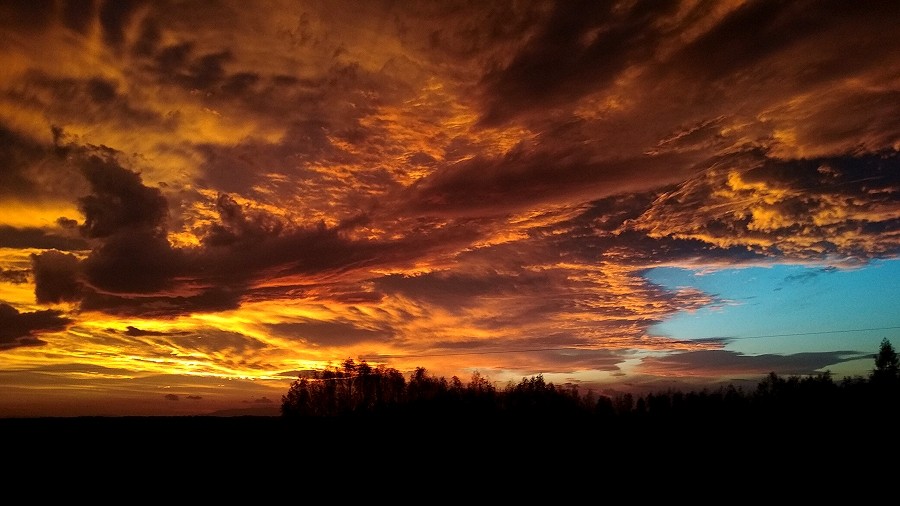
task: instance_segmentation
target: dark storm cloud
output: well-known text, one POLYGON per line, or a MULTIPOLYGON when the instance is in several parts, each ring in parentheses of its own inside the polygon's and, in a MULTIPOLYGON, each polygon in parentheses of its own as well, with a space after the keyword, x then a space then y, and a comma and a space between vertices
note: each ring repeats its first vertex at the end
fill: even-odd
POLYGON ((250 186, 267 183, 272 178, 280 175, 289 176, 293 189, 298 185, 307 185, 313 188, 323 183, 323 176, 309 169, 307 165, 315 163, 329 164, 350 163, 354 159, 333 143, 334 129, 339 126, 339 120, 334 119, 335 125, 323 118, 296 119, 285 125, 287 131, 280 142, 271 143, 249 140, 230 146, 208 145, 200 146, 200 150, 207 157, 203 167, 204 181, 223 191, 247 194, 250 186))
POLYGON ((414 211, 431 214, 466 215, 504 214, 533 208, 544 203, 563 201, 587 201, 602 197, 676 182, 693 169, 685 170, 683 161, 678 156, 598 160, 596 153, 576 147, 554 148, 547 146, 527 146, 523 144, 496 159, 480 156, 458 163, 447 165, 418 181, 409 189, 409 204, 414 211))
POLYGON ((163 318, 194 313, 219 312, 239 308, 243 292, 227 288, 214 287, 201 290, 197 294, 187 295, 173 295, 137 294, 119 295, 100 293, 93 291, 84 291, 81 299, 80 308, 84 310, 94 310, 117 316, 140 317, 159 317, 163 318))
POLYGON ((300 227, 279 234, 257 235, 261 230, 250 226, 239 230, 225 226, 228 218, 211 228, 209 234, 204 237, 204 249, 191 258, 196 262, 195 268, 208 263, 213 272, 213 279, 251 279, 267 270, 272 269, 271 274, 313 273, 350 267, 355 264, 374 261, 375 250, 381 249, 376 243, 371 243, 372 251, 367 251, 366 244, 357 244, 345 238, 336 230, 323 226, 306 228, 300 227))
MULTIPOLYGON (((221 87, 207 99, 212 104, 218 104, 225 108, 238 108, 242 114, 272 128, 285 131, 278 142, 251 138, 230 145, 202 144, 197 147, 205 157, 201 182, 220 190, 252 196, 248 189, 258 185, 271 186, 273 178, 286 177, 292 182, 289 188, 295 192, 298 186, 307 188, 310 197, 314 197, 316 188, 328 192, 328 176, 312 170, 310 166, 369 164, 367 160, 338 146, 342 141, 355 146, 369 145, 368 150, 382 149, 376 143, 389 141, 388 135, 376 126, 363 126, 360 121, 376 112, 376 105, 370 98, 377 95, 379 104, 386 102, 390 83, 354 67, 336 65, 317 77, 281 84, 277 76, 265 77, 240 72, 223 78, 221 87), (234 87, 244 88, 240 95, 234 95, 234 87), (287 111, 283 106, 284 102, 292 105, 287 111)), ((365 177, 366 171, 379 171, 378 166, 352 172, 353 177, 365 177)), ((326 193, 319 198, 330 199, 330 195, 326 193)))
POLYGON ((451 252, 479 237, 477 229, 464 223, 410 230, 405 237, 394 240, 351 239, 340 227, 329 227, 323 224, 313 227, 294 227, 279 231, 277 226, 270 235, 260 234, 259 224, 276 223, 277 219, 258 216, 249 223, 243 211, 232 208, 229 199, 220 199, 225 205, 219 209, 226 214, 204 239, 205 249, 192 253, 192 269, 209 268, 221 279, 251 279, 263 274, 274 276, 337 274, 384 265, 401 265, 419 258, 444 251, 451 252), (222 229, 228 230, 229 234, 223 234, 222 229))
POLYGON ((15 194, 31 188, 31 184, 21 171, 23 159, 34 158, 41 154, 41 150, 32 144, 23 142, 21 137, 0 125, 0 163, 2 167, 0 171, 0 193, 5 194, 11 193, 15 194))
POLYGON ((77 228, 78 224, 77 220, 72 219, 64 217, 59 217, 56 221, 57 225, 65 229, 72 229, 77 228))
POLYGON ((181 354, 206 356, 217 355, 222 356, 222 360, 232 365, 249 363, 254 352, 268 349, 269 345, 250 336, 236 332, 208 329, 201 332, 185 331, 172 331, 156 334, 127 335, 134 338, 149 337, 151 342, 163 344, 158 350, 161 357, 169 357, 174 348, 181 354))
POLYGON ((112 125, 119 129, 142 130, 149 127, 170 133, 178 118, 171 115, 165 116, 148 104, 135 100, 135 90, 129 90, 125 80, 120 81, 99 75, 88 75, 80 77, 64 76, 33 68, 21 74, 10 76, 13 80, 4 92, 6 96, 30 110, 48 118, 53 118, 54 153, 61 155, 73 147, 62 142, 68 137, 67 130, 73 125, 91 124, 95 126, 112 125))
MULTIPOLYGON (((378 278, 374 282, 377 289, 392 294, 400 294, 411 299, 437 305, 451 312, 458 312, 483 304, 485 299, 495 299, 501 297, 522 299, 523 306, 508 309, 511 320, 521 316, 520 312, 526 308, 530 312, 537 309, 526 302, 533 296, 542 295, 547 298, 542 304, 549 304, 558 310, 559 309, 549 296, 560 289, 561 281, 557 276, 544 272, 538 273, 523 271, 504 274, 493 272, 461 272, 435 272, 412 276, 395 274, 378 278)), ((464 254, 459 260, 464 265, 471 259, 464 254)), ((503 248, 497 248, 489 254, 502 255, 503 248)))
POLYGON ((65 26, 73 30, 82 34, 86 34, 92 21, 96 15, 96 0, 64 0, 61 15, 65 26))
POLYGON ((340 284, 326 287, 318 287, 317 293, 310 297, 320 300, 328 300, 350 305, 357 304, 374 304, 382 301, 384 297, 384 293, 377 291, 368 291, 352 284, 340 284))
POLYGON ((186 334, 186 332, 169 332, 153 331, 145 330, 132 326, 127 326, 124 334, 132 337, 153 336, 158 336, 181 335, 186 334))
MULTIPOLYGON (((234 78, 226 79, 227 74, 224 65, 233 59, 233 54, 228 50, 198 55, 194 54, 194 42, 183 42, 162 48, 158 52, 154 57, 161 80, 178 85, 188 90, 201 90, 205 91, 217 89, 223 84, 234 86, 234 78)), ((148 28, 149 32, 144 32, 145 38, 140 40, 136 49, 138 53, 151 51, 154 43, 152 28, 148 28)))
POLYGON ((819 54, 811 56, 810 64, 804 67, 803 74, 807 84, 814 80, 829 79, 838 74, 879 63, 883 54, 897 45, 896 38, 889 36, 900 9, 895 2, 845 2, 838 0, 786 2, 775 0, 744 3, 673 56, 671 66, 682 69, 696 78, 711 80, 734 76, 743 69, 767 60, 774 60, 778 54, 807 41, 816 41, 819 54))
POLYGON ((62 316, 62 312, 54 310, 49 310, 30 312, 20 312, 8 304, 0 302, 0 350, 9 349, 21 346, 28 346, 45 344, 38 337, 41 333, 65 330, 72 321, 68 318, 62 316))
POLYGON ((560 259, 588 264, 600 261, 606 261, 640 270, 657 264, 676 263, 690 263, 700 257, 711 264, 759 262, 768 259, 764 254, 750 250, 742 245, 725 245, 711 244, 699 238, 679 237, 668 235, 648 235, 647 231, 633 228, 631 221, 639 219, 644 213, 652 209, 654 204, 666 192, 653 192, 649 194, 636 194, 611 197, 592 202, 586 211, 581 215, 548 228, 544 233, 544 240, 560 251, 560 259), (653 196, 648 200, 642 197, 653 196))
MULTIPOLYGON (((303 65, 303 77, 263 71, 248 65, 242 56, 259 48, 234 46, 223 40, 221 45, 210 47, 207 41, 194 40, 190 32, 164 37, 163 28, 172 14, 160 8, 145 18, 133 51, 141 56, 151 73, 147 76, 177 96, 175 87, 190 93, 190 101, 202 105, 205 112, 225 120, 258 124, 258 134, 233 142, 197 140, 194 148, 206 158, 199 183, 219 191, 238 193, 250 198, 258 198, 257 188, 267 189, 276 181, 290 178, 293 192, 310 178, 313 186, 322 186, 327 177, 308 170, 308 166, 360 162, 336 145, 335 141, 347 141, 359 146, 372 136, 373 127, 361 125, 360 120, 376 112, 378 105, 397 101, 415 90, 384 74, 363 68, 358 62, 322 55, 325 65, 303 65), (159 44, 163 37, 174 41, 167 45, 159 44), (273 132, 278 132, 280 140, 272 141, 273 132)), ((173 110, 167 124, 191 123, 190 113, 173 110)), ((221 23, 241 23, 232 7, 223 7, 221 23)), ((194 12, 191 5, 178 5, 185 14, 194 12)), ((326 202, 331 195, 323 195, 326 202)))
POLYGON ((764 375, 770 372, 774 372, 779 375, 794 375, 803 376, 819 374, 823 368, 860 358, 863 354, 852 351, 813 352, 784 355, 765 354, 759 355, 746 355, 724 350, 701 350, 673 354, 662 357, 651 357, 643 359, 639 371, 653 374, 670 375, 677 375, 682 372, 694 375, 719 376, 734 374, 755 374, 764 375))
POLYGON ((603 139, 601 153, 648 154, 701 151, 709 155, 747 143, 778 144, 772 134, 788 132, 792 140, 783 146, 786 156, 808 153, 814 155, 878 150, 896 146, 900 136, 894 86, 885 84, 895 72, 892 56, 900 49, 900 41, 890 35, 900 10, 898 5, 880 1, 877 5, 848 2, 784 2, 764 1, 733 5, 711 2, 658 2, 553 4, 552 16, 537 20, 537 33, 513 51, 511 59, 485 73, 480 86, 484 102, 482 121, 488 124, 509 124, 513 119, 546 136, 548 130, 587 116, 591 139, 603 139))
POLYGON ((823 2, 748 2, 736 8, 663 61, 648 64, 648 71, 642 76, 643 86, 652 94, 644 102, 655 105, 658 122, 679 116, 702 121, 723 116, 746 135, 743 139, 769 146, 784 142, 783 157, 814 156, 875 151, 896 146, 900 135, 896 118, 896 90, 884 80, 895 72, 892 55, 900 49, 900 41, 890 35, 900 11, 898 4, 889 2, 865 3, 827 1, 823 2), (679 89, 679 101, 673 101, 659 90, 679 89), (770 138, 780 131, 789 133, 792 138, 787 142, 770 138), (697 116, 698 111, 706 111, 706 118, 697 116))
POLYGON ((394 27, 400 40, 410 49, 423 51, 425 57, 430 56, 443 64, 458 61, 470 61, 489 56, 499 46, 506 44, 515 44, 528 37, 534 26, 540 24, 553 4, 547 2, 518 2, 514 0, 502 0, 477 4, 454 0, 442 2, 405 2, 392 4, 391 9, 395 12, 394 27))
POLYGON ((34 227, 18 228, 0 224, 0 248, 26 249, 30 248, 43 249, 54 249, 64 251, 75 251, 89 249, 88 243, 80 237, 68 237, 64 235, 59 235, 53 231, 34 227))
POLYGON ((235 201, 233 197, 227 194, 220 194, 216 201, 216 208, 219 214, 221 222, 212 225, 206 235, 205 242, 212 246, 218 246, 231 245, 239 241, 253 242, 280 234, 283 228, 283 223, 272 215, 264 212, 254 212, 246 210, 235 201))
POLYGON ((89 97, 96 103, 108 103, 117 97, 117 83, 105 79, 97 78, 92 78, 87 81, 87 89, 89 97))
POLYGON ((182 42, 182 43, 170 45, 161 49, 155 56, 155 61, 157 65, 157 71, 164 76, 176 76, 189 62, 194 46, 192 42, 182 42))
MULTIPOLYGON (((569 373, 580 371, 600 371, 613 372, 620 371, 620 364, 629 357, 619 350, 599 349, 579 349, 566 347, 566 340, 558 341, 553 339, 542 346, 538 343, 522 343, 516 346, 522 346, 526 349, 533 349, 537 351, 524 353, 517 361, 516 366, 524 371, 532 371, 528 374, 555 373, 553 374, 569 373)), ((573 343, 574 347, 580 343, 573 343)))
POLYGON ((323 346, 338 346, 369 342, 385 342, 390 338, 393 332, 389 330, 377 330, 357 327, 353 323, 338 321, 321 321, 310 320, 301 322, 272 324, 268 326, 275 334, 299 339, 311 344, 323 346))
POLYGON ((11 269, 0 268, 0 282, 6 282, 14 284, 23 284, 28 282, 32 271, 28 269, 23 269, 9 268, 11 269))
POLYGON ((142 20, 139 33, 131 49, 134 54, 141 57, 151 57, 156 51, 162 39, 162 34, 159 23, 151 17, 142 20))
POLYGON ((85 218, 80 232, 97 243, 88 257, 80 262, 56 253, 36 256, 36 293, 41 301, 71 300, 81 295, 83 309, 97 309, 116 314, 160 314, 236 308, 255 280, 274 275, 312 275, 341 272, 400 261, 411 261, 426 252, 455 247, 476 237, 472 228, 465 226, 443 226, 436 230, 424 229, 398 241, 353 240, 345 237, 341 227, 353 227, 359 220, 332 228, 322 225, 314 227, 286 227, 283 220, 259 209, 239 205, 231 196, 221 193, 216 202, 219 220, 206 229, 201 248, 175 248, 167 241, 167 203, 159 189, 145 186, 138 174, 121 166, 109 152, 103 156, 91 154, 84 157, 82 165, 93 193, 78 199, 85 218))
MULTIPOLYGON (((198 98, 205 106, 230 110, 241 109, 240 115, 276 124, 317 120, 328 123, 337 122, 328 131, 338 133, 342 130, 340 114, 365 114, 373 110, 373 97, 379 102, 395 97, 403 83, 386 80, 385 76, 362 69, 358 62, 340 59, 338 50, 329 57, 327 52, 316 52, 313 57, 319 62, 317 66, 303 65, 303 77, 274 73, 261 72, 258 68, 249 67, 240 57, 243 52, 259 50, 253 46, 245 48, 226 40, 212 48, 190 32, 182 32, 172 37, 176 41, 164 46, 160 45, 166 20, 172 22, 171 13, 157 11, 144 19, 132 52, 142 58, 153 78, 161 85, 178 87, 198 98), (282 107, 285 102, 292 104, 290 108, 282 107)), ((238 11, 223 7, 221 23, 240 25, 243 21, 230 16, 242 16, 238 11)), ((179 5, 186 15, 193 10, 192 5, 179 5)), ((199 4, 197 15, 207 16, 203 5, 199 4)))
POLYGON ((144 3, 142 0, 104 0, 100 7, 99 18, 103 34, 104 41, 111 46, 118 48, 122 46, 125 40, 125 29, 140 6, 144 3))
POLYGON ((654 51, 660 37, 659 18, 672 14, 678 6, 678 1, 636 2, 626 6, 608 2, 579 1, 556 3, 552 14, 537 36, 531 38, 506 67, 486 74, 482 82, 487 94, 487 108, 482 118, 484 124, 501 123, 526 109, 544 109, 577 101, 582 95, 604 89, 624 70, 635 63, 644 61, 653 56, 654 51))
POLYGON ((151 293, 170 286, 172 277, 177 274, 181 260, 177 251, 173 250, 165 235, 169 205, 159 189, 146 186, 142 183, 140 175, 123 167, 114 158, 90 155, 82 162, 82 170, 92 189, 92 193, 79 199, 79 206, 85 218, 80 230, 85 237, 102 240, 83 263, 83 269, 88 283, 98 289, 121 293, 151 293))
POLYGON ((233 146, 206 145, 199 148, 205 158, 201 183, 228 193, 242 193, 252 195, 249 190, 269 179, 269 174, 290 173, 292 184, 303 184, 305 180, 315 178, 314 174, 307 170, 300 164, 285 162, 298 156, 301 160, 311 158, 331 149, 331 145, 325 136, 320 122, 313 122, 318 124, 307 124, 302 127, 295 126, 305 132, 301 135, 288 135, 286 139, 301 139, 308 149, 295 148, 290 141, 273 144, 248 140, 233 146))
POLYGON ((845 154, 851 155, 876 152, 886 149, 896 149, 900 142, 900 91, 886 89, 846 90, 845 92, 821 97, 809 97, 805 101, 776 108, 768 122, 769 128, 791 132, 794 138, 793 142, 809 155, 805 157, 845 154))
POLYGON ((788 160, 773 158, 758 150, 721 157, 711 162, 708 170, 664 193, 638 218, 627 223, 625 229, 645 233, 658 239, 664 237, 702 241, 714 253, 726 248, 745 249, 757 255, 822 260, 838 255, 861 260, 895 256, 900 250, 900 243, 895 239, 900 233, 900 224, 895 196, 900 160, 895 152, 850 156, 788 160))
MULTIPOLYGON (((123 293, 151 293, 170 285, 171 278, 177 270, 180 260, 165 238, 167 202, 158 189, 144 186, 138 174, 123 167, 114 159, 112 151, 107 149, 85 149, 72 147, 72 158, 80 167, 93 192, 77 200, 85 219, 79 229, 83 236, 96 242, 90 254, 83 262, 74 256, 51 250, 32 256, 35 279, 35 295, 39 302, 73 301, 87 296, 93 303, 108 297, 93 293, 94 289, 123 293)), ((77 240, 68 248, 63 244, 48 243, 42 246, 59 249, 83 249, 84 240, 77 240)), ((61 223, 73 224, 71 219, 61 223)))
POLYGON ((180 400, 180 396, 176 394, 165 394, 164 397, 166 400, 173 401, 178 401, 180 400))
POLYGON ((57 303, 65 301, 77 301, 81 296, 84 288, 80 277, 80 267, 78 258, 71 254, 51 250, 31 255, 35 287, 35 300, 40 303, 57 303))
POLYGON ((28 169, 39 161, 48 157, 48 149, 32 140, 8 129, 0 122, 0 197, 15 197, 33 193, 37 190, 37 186, 28 173, 28 169))
POLYGON ((716 148, 725 141, 724 137, 721 133, 721 129, 726 125, 726 116, 720 116, 716 118, 702 120, 696 123, 679 128, 668 137, 660 140, 655 148, 648 150, 647 154, 659 155, 668 152, 680 152, 700 150, 708 150, 712 148, 716 148))
POLYGON ((382 277, 375 280, 376 287, 388 293, 399 293, 417 300, 425 300, 439 305, 448 309, 460 309, 477 304, 477 298, 504 290, 503 285, 497 283, 499 276, 488 278, 482 276, 451 273, 434 272, 413 276, 395 274, 382 277))
POLYGON ((768 157, 763 159, 757 158, 757 162, 745 172, 743 176, 747 182, 765 184, 782 185, 815 195, 835 193, 846 197, 867 198, 886 203, 894 201, 890 194, 900 182, 900 154, 892 149, 881 152, 850 154, 832 157, 814 157, 806 159, 784 160, 768 157))
POLYGON ((140 175, 122 167, 115 160, 91 154, 82 164, 82 171, 91 186, 92 194, 79 199, 79 206, 86 219, 81 228, 83 234, 90 238, 104 238, 121 231, 128 233, 134 230, 154 232, 163 226, 168 213, 168 205, 160 190, 143 185, 140 175))
POLYGON ((251 91, 254 85, 260 82, 261 78, 259 74, 251 72, 239 72, 228 77, 222 85, 221 87, 222 91, 230 95, 241 96, 251 91))
POLYGON ((173 249, 165 237, 156 232, 140 229, 107 237, 83 262, 83 268, 88 282, 98 289, 115 293, 153 293, 172 286, 173 278, 180 272, 182 260, 178 251, 173 249))
POLYGON ((54 0, 35 0, 37 1, 21 2, 10 1, 6 2, 0 2, 0 26, 9 26, 17 29, 34 30, 42 30, 47 28, 52 23, 55 6, 54 0))
MULTIPOLYGON (((475 238, 473 230, 465 226, 447 226, 435 231, 426 230, 400 240, 387 242, 347 239, 339 228, 319 227, 285 227, 283 220, 259 209, 241 206, 230 196, 221 193, 216 202, 220 220, 207 228, 201 248, 180 249, 172 247, 165 237, 165 200, 158 190, 144 186, 138 175, 109 160, 92 158, 87 166, 96 172, 89 173, 94 193, 81 199, 85 213, 84 234, 95 238, 98 242, 88 257, 79 263, 67 262, 64 269, 50 270, 49 257, 37 269, 36 291, 42 300, 68 300, 81 295, 83 310, 93 309, 121 315, 170 315, 199 311, 217 311, 236 308, 244 297, 254 297, 252 283, 267 276, 317 275, 327 273, 339 273, 383 264, 410 261, 425 253, 446 248, 453 249, 475 238)), ((340 289, 338 296, 359 301, 359 290, 340 289)), ((366 293, 366 300, 372 300, 373 295, 366 293)))

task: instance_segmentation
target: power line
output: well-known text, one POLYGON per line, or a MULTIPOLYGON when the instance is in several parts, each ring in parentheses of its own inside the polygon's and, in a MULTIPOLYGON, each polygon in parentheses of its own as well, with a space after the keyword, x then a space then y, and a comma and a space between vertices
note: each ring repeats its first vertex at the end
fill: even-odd
POLYGON ((827 334, 847 333, 869 331, 892 330, 900 329, 900 326, 889 326, 887 327, 880 327, 856 329, 848 329, 827 331, 809 332, 797 333, 777 334, 748 336, 739 336, 727 338, 722 339, 751 339, 775 337, 782 337, 801 336, 827 334))

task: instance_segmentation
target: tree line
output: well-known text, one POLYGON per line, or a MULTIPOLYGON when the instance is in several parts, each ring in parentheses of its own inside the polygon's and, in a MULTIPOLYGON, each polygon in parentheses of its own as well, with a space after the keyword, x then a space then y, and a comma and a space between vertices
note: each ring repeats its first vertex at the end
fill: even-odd
POLYGON ((846 377, 837 382, 829 371, 816 375, 783 377, 771 372, 752 389, 748 390, 732 385, 691 391, 669 390, 641 395, 626 393, 599 395, 592 391, 583 392, 575 385, 556 385, 539 374, 499 388, 476 371, 466 384, 456 376, 448 379, 431 375, 422 367, 416 368, 408 379, 398 370, 347 359, 338 367, 297 378, 282 398, 281 415, 285 419, 336 417, 438 416, 442 419, 464 417, 511 417, 622 420, 710 420, 723 417, 742 419, 788 415, 872 416, 892 415, 900 405, 900 360, 890 341, 884 338, 876 355, 874 367, 868 376, 846 377))

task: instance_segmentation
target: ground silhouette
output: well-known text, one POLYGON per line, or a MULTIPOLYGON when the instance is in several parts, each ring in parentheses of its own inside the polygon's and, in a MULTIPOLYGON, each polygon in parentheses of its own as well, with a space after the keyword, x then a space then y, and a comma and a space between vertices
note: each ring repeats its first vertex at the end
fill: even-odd
POLYGON ((691 471, 722 482, 764 471, 766 486, 789 485, 805 467, 817 466, 820 483, 850 483, 855 473, 864 473, 867 482, 894 468, 878 463, 896 461, 897 432, 900 427, 900 380, 894 348, 885 340, 870 376, 834 379, 830 373, 783 377, 771 372, 754 389, 744 390, 733 386, 684 392, 672 390, 642 395, 595 395, 570 385, 556 386, 538 375, 498 388, 477 373, 468 382, 432 376, 422 367, 407 378, 395 370, 347 360, 340 368, 297 379, 283 396, 281 416, 96 417, 0 419, 0 430, 6 437, 4 456, 12 472, 8 483, 48 468, 70 472, 104 469, 104 475, 126 480, 159 475, 179 480, 205 473, 232 477, 228 484, 244 483, 252 476, 267 483, 276 475, 310 484, 317 475, 325 484, 347 475, 351 481, 378 476, 378 483, 414 477, 434 483, 446 478, 498 485, 489 478, 502 476, 523 484, 568 483, 577 477, 588 480, 653 472, 688 479, 691 471))

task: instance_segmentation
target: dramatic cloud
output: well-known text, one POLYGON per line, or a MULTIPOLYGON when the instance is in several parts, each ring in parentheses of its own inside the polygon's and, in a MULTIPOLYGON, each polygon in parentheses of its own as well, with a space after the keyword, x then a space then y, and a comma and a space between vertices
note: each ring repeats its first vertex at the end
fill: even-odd
POLYGON ((900 165, 896 152, 855 156, 783 161, 753 152, 720 158, 708 170, 660 196, 646 212, 628 225, 653 237, 671 237, 699 240, 716 247, 739 246, 766 256, 799 259, 845 258, 865 259, 896 256, 900 249, 900 206, 895 195, 900 165))
POLYGON ((162 336, 184 334, 184 332, 164 332, 158 331, 144 330, 137 328, 133 326, 127 326, 125 333, 126 335, 134 337, 151 336, 162 336))
POLYGON ((35 299, 40 303, 58 303, 64 301, 77 301, 82 293, 82 284, 79 280, 79 260, 74 255, 51 250, 31 255, 33 267, 35 290, 35 299))
POLYGON ((575 3, 561 2, 553 5, 552 11, 536 36, 531 37, 505 68, 487 73, 483 79, 489 102, 483 121, 491 123, 508 119, 524 109, 549 109, 570 104, 588 94, 605 89, 628 68, 653 57, 666 34, 671 28, 659 22, 675 15, 679 6, 678 1, 640 2, 624 7, 616 4, 584 1, 575 3))
POLYGON ((92 194, 79 199, 79 207, 86 220, 80 229, 87 238, 105 238, 121 232, 131 233, 137 231, 157 232, 163 226, 167 213, 167 203, 159 190, 143 185, 138 174, 123 168, 113 160, 101 158, 97 155, 90 155, 84 162, 82 168, 85 177, 93 190, 92 194))
POLYGON ((683 376, 694 376, 727 377, 744 375, 751 371, 760 376, 776 371, 781 375, 793 375, 802 376, 819 374, 828 367, 846 361, 860 358, 860 354, 850 351, 845 351, 814 353, 799 353, 785 356, 768 354, 750 356, 723 350, 701 350, 670 355, 665 357, 649 358, 643 360, 639 370, 643 373, 657 375, 678 377, 683 376))
POLYGON ((314 345, 342 345, 359 342, 378 341, 386 341, 390 336, 391 330, 380 330, 357 328, 352 323, 308 321, 300 323, 280 323, 271 326, 272 332, 278 335, 297 338, 314 345))
MULTIPOLYGON (((814 371, 832 363, 848 369, 871 342, 823 340, 753 352, 740 343, 659 331, 675 318, 752 306, 751 298, 727 298, 726 287, 662 286, 649 280, 655 269, 670 267, 702 272, 785 265, 806 266, 753 297, 785 297, 836 273, 861 271, 900 255, 900 63, 899 4, 825 0, 730 2, 664 1, 304 2, 273 0, 251 6, 239 1, 64 1, 0 5, 0 253, 0 299, 9 322, 0 369, 32 371, 37 381, 47 365, 78 364, 86 368, 58 369, 60 381, 80 381, 103 369, 131 371, 107 380, 146 379, 150 401, 174 411, 196 403, 165 403, 158 386, 199 393, 212 411, 228 381, 283 388, 287 378, 363 356, 375 364, 465 378, 477 369, 497 382, 543 372, 557 382, 594 385, 674 378, 749 377, 770 372, 814 371), (64 328, 41 348, 41 358, 23 346, 64 328)), ((277 399, 273 390, 232 396, 236 407, 248 399, 277 399)), ((872 286, 872 303, 892 297, 891 288, 872 286)))
POLYGON ((36 336, 46 332, 54 332, 65 330, 72 320, 63 316, 61 311, 49 310, 30 312, 21 312, 8 304, 0 303, 0 351, 21 346, 29 346, 45 344, 36 336))
POLYGON ((20 249, 32 248, 39 249, 53 249, 65 251, 75 251, 88 249, 87 243, 83 240, 79 238, 56 235, 48 231, 36 228, 23 228, 19 229, 7 226, 0 226, 0 247, 20 249))
POLYGON ((31 271, 27 269, 0 269, 0 281, 3 281, 15 284, 26 284, 29 280, 29 275, 31 271))

